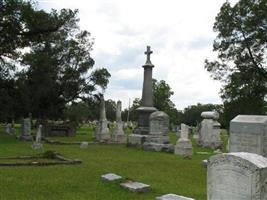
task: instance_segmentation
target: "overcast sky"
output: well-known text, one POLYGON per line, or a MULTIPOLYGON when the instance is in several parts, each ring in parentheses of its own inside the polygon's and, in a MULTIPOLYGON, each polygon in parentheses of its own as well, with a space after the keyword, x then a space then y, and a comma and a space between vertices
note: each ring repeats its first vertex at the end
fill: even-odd
MULTIPOLYGON (((171 99, 175 104, 177 109, 182 109, 190 105, 201 103, 221 103, 219 92, 221 85, 218 81, 213 81, 209 74, 204 68, 204 60, 207 58, 213 59, 215 55, 212 51, 212 47, 213 41, 216 35, 212 29, 215 18, 221 6, 226 0, 39 0, 39 7, 48 11, 52 8, 59 9, 64 8, 79 9, 80 27, 89 31, 95 40, 94 49, 91 54, 96 63, 94 67, 106 67, 112 76, 105 94, 105 99, 121 100, 124 108, 128 105, 129 97, 132 101, 135 97, 141 98, 141 94, 143 81, 143 70, 142 66, 145 62, 145 57, 144 52, 149 44, 154 52, 151 56, 151 60, 155 67, 153 70, 153 78, 160 80, 165 80, 170 86, 174 93, 171 99)), ((237 2, 235 0, 229 2, 237 2)))

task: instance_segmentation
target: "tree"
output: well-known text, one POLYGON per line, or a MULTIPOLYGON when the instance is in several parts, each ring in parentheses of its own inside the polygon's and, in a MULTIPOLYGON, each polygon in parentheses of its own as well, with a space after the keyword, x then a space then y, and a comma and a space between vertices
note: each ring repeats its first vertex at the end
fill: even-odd
POLYGON ((205 60, 205 68, 211 73, 213 78, 224 82, 224 85, 221 91, 221 96, 224 102, 225 112, 225 120, 229 121, 237 114, 264 114, 265 110, 265 100, 267 92, 267 70, 266 61, 267 38, 266 40, 267 25, 266 21, 267 17, 267 4, 265 0, 248 1, 244 0, 241 0, 232 7, 228 1, 222 5, 221 9, 216 18, 216 22, 214 24, 214 31, 218 33, 213 45, 213 50, 218 53, 218 59, 214 61, 205 60))
MULTIPOLYGON (((0 54, 2 65, 10 66, 10 59, 19 58, 20 65, 24 69, 20 71, 14 71, 8 79, 15 80, 15 86, 8 89, 7 94, 12 93, 8 91, 16 89, 19 97, 12 100, 20 102, 20 105, 16 111, 20 110, 21 115, 30 112, 36 117, 42 117, 57 118, 62 117, 65 106, 70 103, 88 99, 97 92, 99 88, 106 89, 110 75, 108 71, 104 68, 93 70, 94 61, 90 55, 92 49, 93 41, 89 32, 80 30, 78 24, 77 10, 63 9, 59 12, 53 9, 50 14, 43 11, 35 10, 30 2, 26 3, 18 0, 13 0, 9 1, 5 1, 1 8, 5 15, 0 25, 4 26, 3 39, 1 37, 1 43, 4 49, 0 49, 0 54), (14 36, 14 44, 10 43, 10 48, 4 48, 5 46, 9 47, 8 43, 11 32, 14 36), (5 26, 11 27, 19 26, 9 33, 5 26), (20 51, 26 47, 30 48, 26 51, 20 51), (17 5, 12 12, 12 5, 17 5)), ((2 82, 7 81, 2 78, 2 82)))
MULTIPOLYGON (((188 107, 184 109, 183 118, 183 123, 184 123, 191 126, 195 126, 202 121, 201 114, 202 112, 207 111, 211 111, 215 110, 220 114, 222 114, 222 105, 208 104, 202 104, 198 103, 197 105, 193 105, 189 106, 188 107)), ((222 121, 220 120, 219 120, 220 122, 222 121)))

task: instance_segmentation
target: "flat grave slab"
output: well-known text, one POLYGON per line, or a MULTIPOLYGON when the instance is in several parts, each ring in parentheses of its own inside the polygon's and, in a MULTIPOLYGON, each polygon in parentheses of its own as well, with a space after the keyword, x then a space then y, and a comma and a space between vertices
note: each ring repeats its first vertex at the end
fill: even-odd
POLYGON ((157 196, 155 200, 194 200, 194 199, 178 195, 174 194, 168 194, 158 197, 157 196))
POLYGON ((149 192, 151 188, 150 185, 148 185, 143 183, 137 182, 129 181, 127 182, 119 184, 122 186, 122 187, 127 189, 132 192, 139 192, 144 193, 149 192))
POLYGON ((101 176, 102 180, 107 181, 113 181, 122 179, 122 177, 116 174, 112 173, 107 173, 109 174, 105 174, 101 176))

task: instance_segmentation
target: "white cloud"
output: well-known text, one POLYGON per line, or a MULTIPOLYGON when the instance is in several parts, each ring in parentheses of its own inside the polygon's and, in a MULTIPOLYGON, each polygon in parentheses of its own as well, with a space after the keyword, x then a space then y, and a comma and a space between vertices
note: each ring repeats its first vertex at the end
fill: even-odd
MULTIPOLYGON (((151 45, 153 51, 152 58, 152 62, 155 66, 153 73, 155 78, 159 80, 164 79, 171 87, 174 92, 174 96, 172 98, 178 109, 197 103, 220 103, 219 93, 220 83, 212 80, 204 68, 204 58, 213 58, 212 47, 212 42, 216 35, 212 30, 216 15, 225 0, 146 0, 92 0, 88 1, 84 0, 40 0, 40 7, 45 9, 54 8, 58 9, 63 8, 75 8, 79 9, 80 24, 81 28, 89 31, 95 39, 94 52, 93 50, 92 55, 96 62, 96 66, 108 68, 112 75, 106 94, 106 98, 111 98, 115 100, 121 99, 125 108, 128 104, 128 99, 136 97, 140 98, 141 94, 143 74, 143 70, 142 66, 145 61, 145 57, 143 53, 147 45, 151 45)), ((238 0, 231 0, 235 3, 238 0)))

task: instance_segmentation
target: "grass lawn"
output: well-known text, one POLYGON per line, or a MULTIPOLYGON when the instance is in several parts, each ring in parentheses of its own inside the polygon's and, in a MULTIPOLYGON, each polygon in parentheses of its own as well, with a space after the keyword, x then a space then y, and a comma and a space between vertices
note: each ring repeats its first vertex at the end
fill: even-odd
MULTIPOLYGON (((84 162, 79 165, 74 165, 35 167, 0 167, 0 200, 64 200, 107 200, 111 199, 118 200, 153 200, 158 196, 168 193, 174 193, 194 198, 198 200, 202 200, 206 199, 206 170, 202 165, 201 161, 208 158, 211 155, 204 155, 194 154, 192 160, 185 160, 181 157, 173 154, 153 152, 148 152, 133 148, 128 148, 122 145, 91 145, 86 149, 80 149, 78 145, 54 145, 44 144, 44 149, 57 151, 68 158, 76 158, 80 159, 84 162), (100 178, 101 174, 112 172, 125 177, 151 185, 152 191, 146 194, 137 194, 129 192, 116 184, 103 182, 100 178)), ((24 155, 35 155, 40 152, 33 151, 31 147, 32 142, 21 142, 16 140, 14 136, 8 136, 4 134, 4 128, 0 129, 0 157, 24 155)), ((91 140, 91 129, 86 126, 80 129, 75 137, 65 138, 57 138, 65 141, 70 140, 76 141, 91 140)), ((207 151, 212 152, 211 150, 200 148, 193 141, 194 147, 194 151, 207 151)), ((175 144, 176 136, 172 132, 171 137, 171 141, 175 144)))

